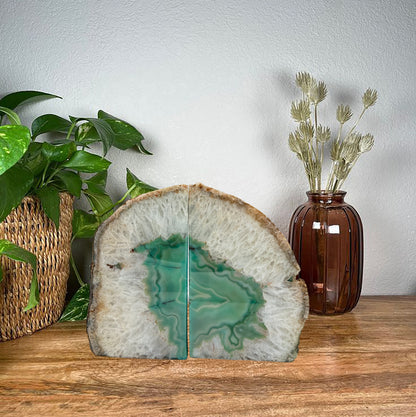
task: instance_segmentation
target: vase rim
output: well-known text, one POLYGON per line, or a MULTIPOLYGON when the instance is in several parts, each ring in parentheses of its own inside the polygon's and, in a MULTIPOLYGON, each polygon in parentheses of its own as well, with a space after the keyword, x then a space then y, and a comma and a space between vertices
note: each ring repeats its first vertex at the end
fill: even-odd
POLYGON ((345 196, 347 192, 342 190, 337 191, 333 192, 328 192, 324 190, 320 190, 322 191, 308 191, 306 192, 307 196, 345 196))

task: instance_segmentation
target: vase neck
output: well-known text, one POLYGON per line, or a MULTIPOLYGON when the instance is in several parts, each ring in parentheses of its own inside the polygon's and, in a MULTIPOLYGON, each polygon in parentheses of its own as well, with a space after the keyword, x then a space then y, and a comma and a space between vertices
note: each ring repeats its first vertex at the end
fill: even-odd
POLYGON ((346 192, 345 191, 327 192, 323 191, 319 192, 313 192, 309 191, 306 193, 308 197, 308 201, 315 203, 325 204, 338 203, 344 203, 344 198, 346 194, 346 192))

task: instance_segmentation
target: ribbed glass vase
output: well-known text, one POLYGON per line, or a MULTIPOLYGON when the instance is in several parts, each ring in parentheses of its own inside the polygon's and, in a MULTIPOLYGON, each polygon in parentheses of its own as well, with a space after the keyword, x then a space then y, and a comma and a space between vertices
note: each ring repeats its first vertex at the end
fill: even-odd
POLYGON ((307 284, 310 300, 310 309, 313 313, 326 315, 341 314, 352 310, 356 305, 360 296, 362 284, 363 260, 363 233, 361 220, 356 210, 344 201, 346 192, 341 191, 333 193, 317 193, 307 192, 308 201, 297 208, 291 219, 289 234, 289 240, 301 269, 300 276, 307 284))

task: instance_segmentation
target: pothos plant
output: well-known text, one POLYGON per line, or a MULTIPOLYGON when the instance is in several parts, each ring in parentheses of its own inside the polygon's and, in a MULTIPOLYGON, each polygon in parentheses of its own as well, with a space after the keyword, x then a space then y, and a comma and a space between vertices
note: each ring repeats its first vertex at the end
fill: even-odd
MULTIPOLYGON (((62 98, 55 95, 37 91, 20 91, 6 95, 0 99, 0 222, 29 195, 38 197, 45 213, 59 229, 60 213, 60 192, 67 192, 78 199, 84 195, 92 210, 88 211, 74 209, 72 240, 92 237, 98 227, 126 198, 136 196, 156 189, 142 182, 128 169, 126 175, 127 191, 121 199, 114 203, 106 190, 108 171, 111 162, 104 158, 111 147, 115 147, 121 150, 133 149, 139 153, 151 155, 144 147, 142 134, 130 124, 101 110, 96 117, 74 117, 70 115, 67 119, 54 114, 44 114, 33 120, 30 127, 24 126, 15 110, 19 107, 40 99, 62 98), (102 155, 97 155, 87 150, 94 142, 102 145, 102 155), (43 134, 48 134, 46 140, 39 140, 43 134)), ((6 240, 0 240, 0 255, 31 264, 33 272, 28 303, 25 310, 35 307, 39 301, 39 290, 36 272, 36 257, 31 253, 6 240)), ((70 260, 80 287, 61 318, 71 320, 85 318, 88 301, 89 287, 81 277, 71 254, 70 260)), ((0 283, 3 274, 0 266, 0 283)))
POLYGON ((327 88, 324 82, 318 81, 307 72, 301 72, 296 75, 296 84, 302 92, 302 100, 292 102, 291 109, 291 116, 299 125, 295 131, 289 134, 289 147, 302 162, 307 176, 311 192, 323 192, 332 193, 340 190, 346 179, 359 158, 364 153, 370 151, 375 141, 373 135, 369 133, 364 135, 356 131, 357 126, 366 111, 376 103, 377 97, 377 91, 367 88, 362 97, 362 108, 358 117, 351 127, 346 129, 346 124, 353 116, 350 106, 341 104, 337 106, 336 117, 339 124, 337 133, 332 141, 330 155, 332 161, 331 170, 325 187, 322 180, 322 171, 324 159, 324 152, 325 144, 331 141, 331 132, 329 128, 318 123, 318 111, 320 104, 327 96, 327 88))

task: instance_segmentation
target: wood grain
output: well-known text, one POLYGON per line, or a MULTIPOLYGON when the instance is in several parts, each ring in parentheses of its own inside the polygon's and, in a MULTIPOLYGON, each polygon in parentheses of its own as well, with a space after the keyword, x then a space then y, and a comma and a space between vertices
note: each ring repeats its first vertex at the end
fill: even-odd
POLYGON ((156 360, 113 359, 93 356, 89 348, 84 322, 58 324, 36 333, 13 341, 0 343, 0 414, 6 416, 77 416, 165 416, 337 416, 416 416, 416 297, 363 297, 354 312, 333 317, 310 316, 302 334, 298 358, 292 363, 281 363, 192 359, 184 361, 156 360))

